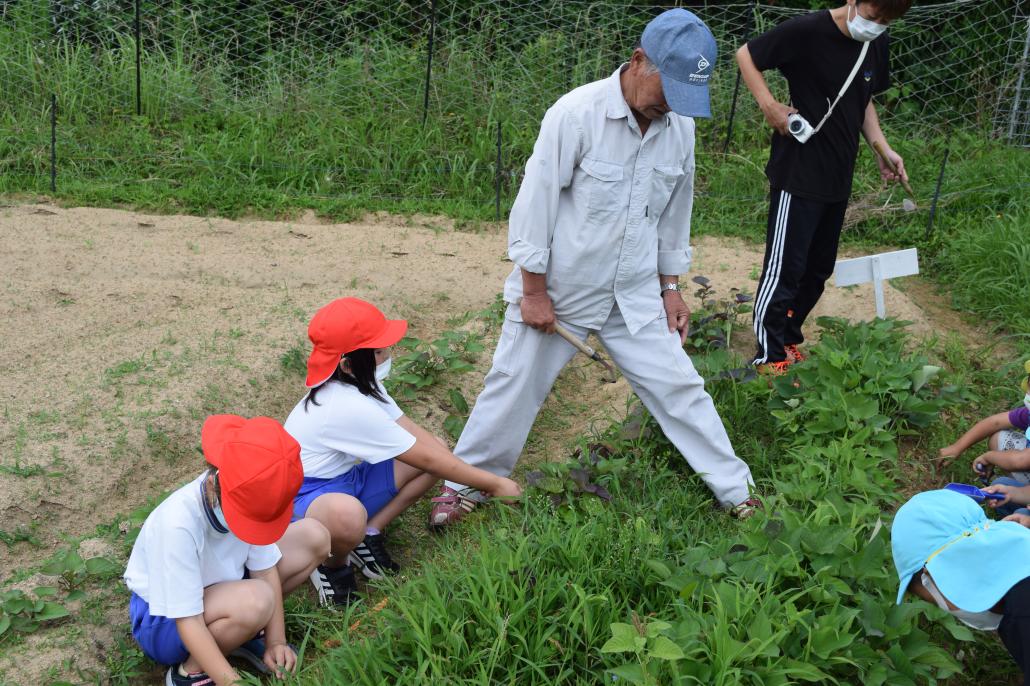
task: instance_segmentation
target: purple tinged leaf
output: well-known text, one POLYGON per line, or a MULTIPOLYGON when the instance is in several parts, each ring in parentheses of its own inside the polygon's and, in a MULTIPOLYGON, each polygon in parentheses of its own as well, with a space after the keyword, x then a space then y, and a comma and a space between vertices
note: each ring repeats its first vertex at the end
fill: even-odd
POLYGON ((704 287, 708 287, 711 281, 707 278, 699 275, 700 276, 694 276, 692 279, 693 282, 704 287))
POLYGON ((579 468, 574 468, 569 470, 568 475, 577 486, 582 490, 588 490, 588 486, 590 485, 590 475, 586 470, 579 468))

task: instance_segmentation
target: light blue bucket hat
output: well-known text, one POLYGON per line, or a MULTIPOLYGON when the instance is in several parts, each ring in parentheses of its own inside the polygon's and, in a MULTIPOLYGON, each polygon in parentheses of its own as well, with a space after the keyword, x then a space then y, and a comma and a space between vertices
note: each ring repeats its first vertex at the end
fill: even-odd
POLYGON ((1013 586, 1030 575, 1030 530, 1015 522, 993 521, 987 518, 982 508, 969 497, 947 490, 935 490, 916 494, 897 511, 891 527, 891 544, 894 563, 899 577, 897 604, 901 603, 912 577, 925 567, 929 572, 941 593, 958 608, 971 612, 983 612, 996 605, 1013 586))

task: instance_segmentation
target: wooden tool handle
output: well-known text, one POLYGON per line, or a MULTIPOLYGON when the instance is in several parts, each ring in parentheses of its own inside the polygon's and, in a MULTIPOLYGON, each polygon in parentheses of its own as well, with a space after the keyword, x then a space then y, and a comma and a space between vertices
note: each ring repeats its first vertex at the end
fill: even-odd
POLYGON ((573 334, 560 324, 555 322, 555 331, 562 337, 584 354, 594 359, 598 355, 593 349, 573 334))
POLYGON ((874 150, 882 158, 890 170, 898 176, 903 187, 909 196, 914 199, 914 194, 908 182, 898 173, 898 169, 893 162, 887 155, 880 141, 878 140, 873 143, 874 150))

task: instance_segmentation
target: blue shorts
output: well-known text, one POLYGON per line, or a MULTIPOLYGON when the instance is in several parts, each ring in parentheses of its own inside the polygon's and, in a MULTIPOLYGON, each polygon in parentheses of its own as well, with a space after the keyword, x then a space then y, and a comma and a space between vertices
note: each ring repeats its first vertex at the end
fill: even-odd
POLYGON ((372 517, 397 495, 397 490, 394 477, 394 460, 391 459, 376 463, 359 463, 342 475, 326 479, 305 477, 294 501, 293 512, 293 522, 302 519, 313 501, 320 496, 327 493, 340 493, 349 495, 358 499, 366 510, 368 517, 372 517))
POLYGON ((178 632, 175 619, 150 615, 149 604, 133 591, 129 605, 129 613, 132 635, 144 653, 155 662, 165 665, 176 665, 188 659, 189 653, 178 632))

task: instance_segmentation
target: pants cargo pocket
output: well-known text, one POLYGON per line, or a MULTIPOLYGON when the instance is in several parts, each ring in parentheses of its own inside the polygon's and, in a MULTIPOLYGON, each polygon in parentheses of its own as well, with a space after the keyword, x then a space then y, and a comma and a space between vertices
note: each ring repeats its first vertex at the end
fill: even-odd
POLYGON ((525 334, 527 325, 505 318, 493 360, 493 367, 497 372, 506 376, 514 376, 518 371, 518 362, 520 350, 525 334))

